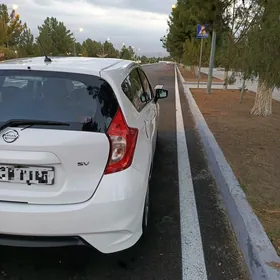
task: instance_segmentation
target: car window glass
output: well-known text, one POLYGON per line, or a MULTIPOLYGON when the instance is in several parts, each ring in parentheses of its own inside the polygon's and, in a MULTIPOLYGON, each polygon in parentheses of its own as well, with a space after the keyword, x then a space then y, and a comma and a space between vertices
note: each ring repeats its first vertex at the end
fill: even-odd
POLYGON ((10 119, 29 119, 59 121, 70 123, 70 126, 66 128, 61 126, 51 127, 55 129, 82 130, 100 132, 106 132, 107 129, 118 108, 118 103, 111 87, 106 81, 97 76, 69 73, 56 72, 34 71, 27 72, 22 70, 0 70, 0 123, 4 122, 10 119))
POLYGON ((123 82, 122 84, 122 88, 124 92, 129 99, 138 111, 141 111, 145 105, 140 99, 142 94, 144 93, 142 85, 137 69, 133 69, 128 76, 123 82))
POLYGON ((144 72, 140 69, 138 69, 140 76, 143 86, 144 91, 149 101, 150 100, 153 98, 153 94, 151 86, 144 72))

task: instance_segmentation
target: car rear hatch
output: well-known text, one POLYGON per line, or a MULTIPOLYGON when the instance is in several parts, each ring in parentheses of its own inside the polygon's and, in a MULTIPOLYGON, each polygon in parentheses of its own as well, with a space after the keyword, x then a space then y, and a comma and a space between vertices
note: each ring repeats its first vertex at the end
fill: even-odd
POLYGON ((112 89, 108 83, 100 77, 81 74, 57 72, 14 70, 0 70, 0 200, 36 204, 64 204, 84 202, 92 197, 104 173, 110 153, 110 143, 106 133, 118 109, 118 104, 112 89))

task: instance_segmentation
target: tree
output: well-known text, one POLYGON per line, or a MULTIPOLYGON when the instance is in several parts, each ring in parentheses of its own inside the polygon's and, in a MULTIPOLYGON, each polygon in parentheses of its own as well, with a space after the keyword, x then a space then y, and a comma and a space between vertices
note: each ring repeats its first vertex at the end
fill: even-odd
POLYGON ((93 41, 92 39, 88 38, 82 44, 83 47, 87 54, 87 56, 92 57, 97 57, 97 54, 102 53, 102 43, 100 42, 93 41))
POLYGON ((128 52, 130 57, 130 61, 131 60, 135 59, 135 54, 134 50, 130 45, 128 48, 128 52))
POLYGON ((8 9, 6 5, 1 3, 0 8, 0 46, 4 46, 7 50, 10 47, 14 49, 17 47, 20 39, 21 34, 27 29, 27 25, 20 20, 20 15, 16 14, 15 10, 12 10, 11 14, 8 13, 8 9))
POLYGON ((85 51, 81 43, 79 42, 75 42, 74 45, 75 43, 75 48, 74 48, 76 52, 76 55, 79 56, 83 56, 83 54, 85 51))
MULTIPOLYGON (((6 5, 2 4, 0 7, 0 59, 8 59, 18 57, 23 57, 34 56, 43 54, 43 49, 49 55, 57 56, 58 55, 73 55, 75 51, 79 55, 83 56, 96 57, 105 53, 107 54, 107 57, 115 58, 120 57, 120 51, 116 49, 112 43, 108 41, 101 43, 88 38, 84 41, 82 43, 76 42, 71 31, 67 29, 63 22, 58 21, 55 17, 47 17, 41 26, 38 26, 39 34, 36 40, 27 25, 22 23, 18 14, 17 16, 13 10, 10 16, 6 5)), ((128 59, 132 59, 136 58, 133 48, 130 45, 127 49, 125 46, 124 58, 128 59)))
POLYGON ((121 50, 122 58, 122 59, 133 60, 135 56, 135 54, 133 49, 130 45, 128 48, 124 45, 121 50))
POLYGON ((83 58, 84 57, 88 57, 88 54, 85 48, 83 48, 82 53, 83 58))
POLYGON ((7 46, 8 36, 7 32, 8 30, 8 23, 10 20, 7 10, 7 6, 3 4, 1 4, 0 7, 0 46, 6 47, 7 46))
POLYGON ((179 60, 182 58, 183 52, 183 44, 188 37, 189 39, 188 33, 183 27, 183 22, 180 16, 181 4, 178 0, 178 3, 176 9, 173 9, 170 18, 169 16, 168 24, 169 28, 167 31, 167 35, 163 36, 161 39, 163 46, 171 55, 173 57, 179 60))
POLYGON ((0 61, 3 60, 12 59, 17 57, 17 55, 15 51, 10 48, 7 48, 3 46, 1 47, 0 45, 0 52, 1 56, 0 57, 0 61), (2 54, 4 55, 2 58, 2 54))
POLYGON ((242 29, 237 32, 230 50, 231 56, 231 64, 234 70, 242 72, 244 79, 254 78, 258 78, 258 87, 253 108, 252 107, 251 114, 256 115, 261 115, 266 116, 272 114, 272 92, 275 87, 280 87, 280 78, 278 74, 279 64, 280 66, 279 47, 279 41, 280 31, 278 27, 279 23, 280 10, 278 9, 279 1, 275 0, 266 1, 264 0, 248 0, 243 3, 247 5, 247 17, 241 19, 242 25, 242 29))
MULTIPOLYGON (((200 52, 201 39, 197 39, 193 38, 190 40, 186 40, 184 44, 183 43, 183 48, 184 52, 182 58, 184 64, 189 65, 197 65, 200 52)), ((210 40, 207 40, 203 39, 203 48, 202 65, 208 65, 209 61, 210 54, 211 44, 210 40)))
MULTIPOLYGON (((217 60, 220 66, 225 67, 224 84, 224 89, 227 89, 228 84, 234 77, 236 74, 235 72, 232 77, 228 77, 228 71, 234 67, 234 65, 239 65, 243 62, 238 58, 243 57, 242 53, 240 54, 240 50, 247 47, 245 45, 241 47, 240 43, 246 32, 254 19, 256 2, 256 0, 245 1, 231 0, 225 12, 226 16, 226 21, 227 25, 224 30, 222 34, 221 48, 219 50, 217 54, 217 60)), ((246 78, 246 73, 243 73, 242 76, 246 78)))
POLYGON ((272 114, 272 92, 274 87, 280 87, 280 78, 278 71, 280 63, 279 46, 280 29, 278 28, 280 15, 279 0, 245 0, 241 1, 235 0, 211 0, 207 1, 199 0, 178 0, 176 8, 173 10, 168 22, 169 29, 167 35, 161 39, 163 45, 172 56, 178 60, 192 64, 197 56, 198 43, 195 37, 195 28, 198 23, 209 23, 211 28, 210 31, 214 29, 217 33, 217 52, 218 56, 216 62, 225 67, 226 79, 225 88, 229 79, 227 74, 229 69, 233 69, 236 72, 241 72, 243 79, 258 78, 258 88, 254 105, 251 111, 252 115, 262 115, 266 116, 272 114))
POLYGON ((73 37, 73 33, 67 29, 63 22, 59 22, 56 18, 52 17, 51 18, 47 17, 42 25, 38 26, 39 34, 36 40, 41 42, 47 54, 54 55, 58 55, 73 54, 74 50, 74 43, 75 41, 73 37))
POLYGON ((18 48, 18 56, 21 57, 30 56, 34 56, 39 54, 39 50, 38 45, 35 44, 35 42, 33 34, 32 34, 30 29, 25 29, 19 38, 18 48))
POLYGON ((150 57, 148 60, 149 63, 157 63, 159 60, 159 58, 155 57, 150 57))
POLYGON ((272 0, 268 1, 259 1, 261 13, 258 20, 250 30, 248 33, 248 44, 251 52, 247 72, 249 72, 259 79, 257 92, 254 105, 251 111, 252 115, 261 115, 266 116, 272 114, 272 92, 275 87, 280 87, 280 78, 278 73, 280 64, 279 49, 279 38, 280 34, 279 25, 279 19, 280 15, 279 4, 278 0, 272 0))
MULTIPOLYGON (((199 49, 200 45, 200 40, 196 39, 196 32, 197 24, 209 24, 209 30, 210 34, 214 28, 219 34, 224 32, 227 18, 224 16, 224 12, 230 0, 211 0, 207 1, 199 0, 178 0, 177 3, 176 8, 172 10, 171 16, 169 17, 168 24, 169 27, 167 35, 161 38, 164 47, 169 52, 171 56, 180 61, 184 58, 184 62, 188 62, 193 59, 193 55, 185 51, 185 49, 189 49, 190 43, 194 49, 199 49)), ((219 35, 217 38, 217 47, 219 47, 221 40, 219 35)), ((195 60, 198 61, 198 55, 195 60)), ((207 39, 211 41, 211 38, 207 39)))
POLYGON ((111 42, 107 41, 105 41, 103 45, 104 52, 106 53, 108 58, 117 58, 119 57, 119 53, 118 50, 116 50, 111 42))
POLYGON ((142 56, 140 57, 141 63, 145 63, 144 64, 149 62, 149 58, 146 56, 142 56))

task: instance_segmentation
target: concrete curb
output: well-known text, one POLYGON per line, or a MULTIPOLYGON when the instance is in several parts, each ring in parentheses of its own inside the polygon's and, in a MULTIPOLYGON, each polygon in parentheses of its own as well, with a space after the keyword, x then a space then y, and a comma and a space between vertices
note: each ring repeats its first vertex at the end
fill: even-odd
MULTIPOLYGON (((223 86, 225 84, 222 82, 212 82, 212 85, 219 85, 223 86)), ((184 84, 192 85, 196 85, 197 87, 197 82, 190 82, 186 81, 188 82, 184 82, 184 84)), ((200 82, 200 86, 207 86, 208 82, 200 82)))
MULTIPOLYGON (((186 82, 184 82, 183 85, 187 85, 190 89, 197 89, 197 84, 186 82)), ((223 89, 223 84, 212 83, 212 89, 223 89)), ((239 89, 238 86, 234 85, 228 85, 228 89, 231 90, 237 90, 239 89)), ((207 84, 200 84, 200 89, 205 89, 207 88, 207 84)))
MULTIPOLYGON (((243 254, 244 259, 248 269, 250 279, 255 280, 275 280, 280 279, 280 269, 275 268, 275 264, 280 265, 280 259, 275 250, 264 229, 248 202, 245 194, 241 188, 236 178, 223 153, 208 126, 193 97, 186 83, 184 89, 197 129, 202 141, 209 166, 219 188, 232 225, 240 248, 243 254)), ((182 84, 184 80, 178 68, 177 68, 182 84)))

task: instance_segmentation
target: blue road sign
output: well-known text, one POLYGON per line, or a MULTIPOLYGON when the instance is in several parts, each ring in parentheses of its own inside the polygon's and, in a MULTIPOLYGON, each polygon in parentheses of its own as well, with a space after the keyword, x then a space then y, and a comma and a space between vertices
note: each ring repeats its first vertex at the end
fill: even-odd
POLYGON ((209 25, 205 24, 207 25, 201 25, 199 24, 197 25, 196 38, 201 39, 208 38, 209 36, 209 32, 208 34, 207 27, 209 25))

